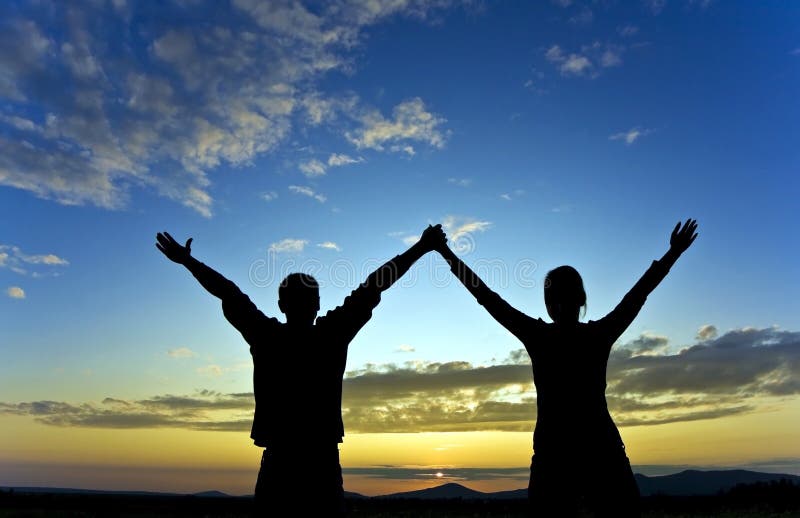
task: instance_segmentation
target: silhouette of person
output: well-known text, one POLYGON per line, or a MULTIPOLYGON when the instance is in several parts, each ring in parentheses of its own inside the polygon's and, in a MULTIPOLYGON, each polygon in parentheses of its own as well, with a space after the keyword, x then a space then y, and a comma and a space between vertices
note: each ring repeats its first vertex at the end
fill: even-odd
POLYGON ((221 300, 224 316, 242 335, 250 347, 254 365, 253 384, 256 404, 251 433, 255 445, 265 448, 255 489, 255 507, 258 513, 267 516, 287 516, 287 506, 298 505, 297 514, 304 508, 313 515, 334 517, 345 515, 342 477, 338 446, 344 435, 341 405, 342 383, 349 343, 370 318, 383 293, 424 254, 438 247, 446 239, 440 225, 433 227, 429 225, 418 242, 374 271, 336 308, 319 317, 319 289, 317 281, 309 274, 291 273, 280 283, 278 304, 286 319, 286 323, 264 315, 234 283, 190 255, 191 237, 183 247, 166 232, 157 234, 157 247, 168 259, 185 266, 206 290, 221 300))
POLYGON ((534 434, 528 493, 531 512, 539 516, 568 516, 578 512, 579 507, 587 508, 599 516, 629 517, 639 515, 639 492, 622 439, 608 411, 605 396, 607 363, 612 345, 636 317, 649 294, 667 274, 678 258, 696 239, 696 221, 689 219, 682 225, 680 221, 671 234, 669 249, 660 260, 654 261, 614 310, 598 321, 579 322, 579 313, 586 303, 586 295, 580 274, 571 266, 560 266, 547 273, 544 284, 545 305, 553 323, 530 317, 514 308, 493 291, 444 244, 438 250, 461 282, 496 320, 520 340, 530 356, 537 395, 537 418, 534 434))

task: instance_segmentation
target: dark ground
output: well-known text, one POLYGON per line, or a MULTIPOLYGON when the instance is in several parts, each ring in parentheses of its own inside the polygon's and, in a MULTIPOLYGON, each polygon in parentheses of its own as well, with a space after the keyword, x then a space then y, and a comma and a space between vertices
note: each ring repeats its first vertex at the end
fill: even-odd
MULTIPOLYGON (((244 518, 250 516, 252 500, 244 497, 148 496, 65 494, 25 494, 0 492, 0 518, 13 517, 29 517, 82 518, 107 516, 136 518, 151 517, 179 517, 188 516, 244 518)), ((800 517, 800 486, 774 483, 739 486, 728 492, 717 496, 683 497, 651 496, 642 499, 644 518, 668 517, 800 517)), ((348 501, 349 518, 423 518, 427 517, 450 518, 513 518, 525 516, 525 500, 405 500, 359 499, 348 501)), ((313 516, 313 511, 287 503, 297 511, 286 515, 313 516)))

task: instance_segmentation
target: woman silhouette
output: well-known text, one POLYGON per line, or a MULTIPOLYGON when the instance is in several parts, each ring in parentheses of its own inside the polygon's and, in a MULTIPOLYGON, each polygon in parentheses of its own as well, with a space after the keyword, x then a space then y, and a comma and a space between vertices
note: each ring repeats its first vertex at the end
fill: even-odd
POLYGON ((575 514, 582 506, 600 516, 639 516, 639 493, 621 437, 608 411, 605 396, 607 362, 612 345, 636 317, 648 295, 666 275, 678 258, 696 240, 697 221, 690 219, 682 226, 679 221, 670 237, 670 248, 661 259, 654 262, 612 312, 597 321, 580 322, 580 310, 586 306, 586 295, 580 274, 571 266, 560 266, 547 273, 544 283, 545 305, 553 323, 530 317, 515 309, 492 290, 444 244, 438 250, 450 266, 451 270, 492 316, 523 343, 531 359, 537 395, 537 421, 535 426, 528 495, 532 510, 537 516, 555 514, 559 516, 575 514))

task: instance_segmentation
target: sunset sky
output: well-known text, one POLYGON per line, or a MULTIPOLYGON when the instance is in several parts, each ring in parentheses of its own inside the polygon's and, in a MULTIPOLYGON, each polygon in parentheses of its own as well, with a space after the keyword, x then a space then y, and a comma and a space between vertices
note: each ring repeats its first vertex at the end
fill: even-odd
MULTIPOLYGON (((223 317, 219 302, 154 248, 156 232, 167 230, 181 242, 193 236, 193 254, 231 279, 267 314, 278 317, 277 282, 291 271, 308 271, 320 280, 322 312, 334 308, 375 267, 411 245, 428 224, 442 223, 459 255, 508 301, 529 315, 545 317, 541 282, 549 269, 568 263, 582 273, 588 296, 587 320, 603 317, 668 246, 669 233, 679 219, 697 218, 700 234, 613 349, 609 363, 607 400, 636 472, 658 474, 693 467, 732 467, 800 474, 800 250, 797 201, 800 196, 800 3, 696 0, 491 2, 434 0, 342 0, 308 3, 288 1, 58 2, 0 2, 0 396, 0 486, 46 486, 191 492, 214 489, 234 494, 252 494, 261 451, 248 439, 252 416, 252 362, 245 342, 223 317)), ((376 495, 456 481, 485 492, 526 486, 536 411, 530 364, 520 342, 496 323, 452 277, 441 258, 431 253, 388 292, 349 350, 343 405, 346 436, 341 448, 346 490, 376 495)), ((304 364, 294 365, 298 384, 285 390, 304 405, 304 364)))

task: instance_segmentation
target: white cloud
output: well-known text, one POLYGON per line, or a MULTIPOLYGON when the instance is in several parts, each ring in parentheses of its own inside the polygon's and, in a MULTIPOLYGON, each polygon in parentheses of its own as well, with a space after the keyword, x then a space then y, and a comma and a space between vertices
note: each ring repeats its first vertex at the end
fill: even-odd
POLYGON ((342 250, 340 246, 334 242, 330 241, 324 241, 326 242, 318 243, 317 245, 318 247, 326 249, 334 250, 338 252, 342 250))
POLYGON ((451 243, 453 250, 457 253, 464 254, 472 252, 475 248, 475 235, 486 231, 492 226, 491 222, 469 217, 464 217, 451 215, 447 215, 442 221, 442 227, 451 243))
POLYGON ((269 251, 275 253, 301 253, 304 249, 309 240, 303 239, 287 238, 269 245, 269 251))
POLYGON ((551 212, 556 213, 567 213, 572 212, 573 208, 574 208, 573 205, 569 204, 561 204, 563 205, 556 206, 551 209, 551 212))
POLYGON ((552 45, 546 52, 545 55, 546 59, 552 62, 561 62, 566 59, 560 46, 556 45, 552 45))
POLYGON ((443 148, 448 134, 440 128, 447 120, 428 111, 423 101, 417 97, 399 104, 393 108, 393 115, 392 119, 386 119, 379 111, 373 111, 361 114, 357 119, 362 127, 346 133, 345 137, 359 149, 365 148, 383 151, 388 144, 390 151, 404 152, 412 156, 416 151, 407 141, 420 142, 435 148, 443 148))
POLYGON ((290 185, 288 188, 291 192, 305 196, 307 196, 315 199, 321 203, 323 203, 328 199, 325 195, 318 193, 309 187, 305 186, 290 185))
POLYGON ((394 351, 397 352, 404 353, 415 352, 415 348, 412 346, 406 344, 402 344, 394 351))
POLYGON ((197 373, 204 376, 216 377, 220 377, 224 373, 223 368, 218 365, 213 364, 202 367, 198 367, 196 370, 197 373))
POLYGON ((509 201, 524 195, 526 191, 523 189, 516 189, 512 192, 509 192, 500 194, 500 198, 509 201))
POLYGON ((588 58, 584 56, 576 54, 570 54, 560 66, 560 70, 563 75, 573 75, 580 76, 592 68, 592 65, 588 58))
POLYGON ((622 65, 622 60, 619 53, 611 49, 606 49, 603 53, 601 57, 601 65, 606 68, 618 66, 622 65))
MULTIPOLYGON (((425 19, 431 12, 445 8, 447 3, 406 0, 391 2, 339 1, 321 4, 310 10, 298 2, 268 2, 239 0, 229 3, 195 0, 190 7, 166 4, 156 9, 135 2, 118 9, 119 2, 90 2, 77 9, 66 3, 33 3, 30 8, 10 13, 0 37, 0 97, 9 100, 0 112, 0 169, 0 183, 68 206, 89 204, 108 209, 126 208, 132 187, 148 188, 209 218, 213 213, 212 177, 221 166, 249 167, 261 156, 278 148, 294 131, 303 135, 304 127, 336 122, 337 113, 365 113, 354 96, 338 99, 317 92, 320 79, 331 70, 352 71, 364 29, 395 15, 425 19), (171 26, 160 22, 188 9, 202 12, 212 5, 215 16, 206 23, 171 26), (44 30, 52 19, 64 20, 66 30, 44 30), (113 27, 119 44, 107 45, 108 28, 113 27)), ((409 115, 417 132, 387 135, 389 145, 404 140, 426 142, 438 148, 443 139, 438 116, 428 124, 409 115)), ((382 146, 382 137, 365 124, 364 129, 354 133, 367 147, 382 146)))
POLYGON ((30 273, 35 277, 41 277, 51 275, 58 275, 57 271, 49 267, 65 266, 69 264, 69 261, 55 254, 28 254, 24 252, 17 246, 0 244, 0 268, 6 267, 16 273, 23 275, 30 273), (28 265, 32 265, 37 268, 33 272, 29 272, 28 265), (38 268, 42 266, 47 269, 38 268), (25 269, 22 265, 26 265, 25 269))
POLYGON ((278 198, 278 193, 274 191, 267 191, 269 192, 262 193, 261 198, 267 202, 272 201, 278 198))
POLYGON ((595 65, 605 68, 616 67, 622 65, 622 54, 626 50, 625 46, 607 43, 603 44, 597 40, 590 44, 581 46, 580 52, 565 52, 559 45, 553 45, 545 51, 545 58, 557 67, 561 75, 566 76, 597 78, 600 72, 595 65))
POLYGON ((6 290, 7 295, 11 298, 19 299, 23 299, 27 296, 24 291, 21 287, 13 286, 6 290))
POLYGON ((330 155, 327 161, 328 167, 334 167, 363 162, 365 160, 361 157, 353 158, 345 154, 337 154, 335 153, 330 155))
POLYGON ((308 161, 300 164, 299 168, 303 174, 310 178, 315 177, 321 176, 326 174, 326 167, 323 163, 316 159, 312 159, 308 161))
POLYGON ((594 18, 593 13, 588 7, 583 7, 580 12, 571 17, 567 20, 574 25, 587 25, 591 24, 594 18))
POLYGON ((644 4, 646 8, 650 10, 652 14, 657 15, 661 13, 666 6, 667 0, 644 0, 644 4))
POLYGON ((20 131, 42 133, 44 129, 32 121, 28 119, 17 116, 9 116, 0 114, 0 121, 4 122, 8 125, 20 131))
POLYGON ((469 187, 472 183, 472 179, 468 178, 456 178, 452 177, 447 179, 448 183, 456 185, 460 187, 469 187))
POLYGON ((627 144, 625 145, 630 145, 640 138, 649 134, 652 133, 652 130, 646 129, 633 128, 625 132, 622 132, 614 134, 608 137, 611 140, 622 140, 627 144))
POLYGON ((418 242, 421 236, 419 235, 407 235, 402 237, 402 242, 408 246, 411 246, 418 242))
POLYGON ((189 348, 185 347, 178 347, 180 348, 172 349, 167 351, 167 355, 172 358, 180 359, 185 358, 191 358, 196 356, 196 353, 189 348))

